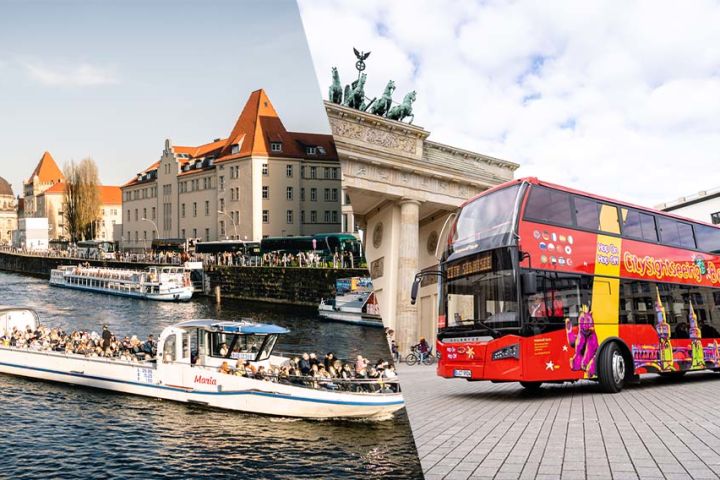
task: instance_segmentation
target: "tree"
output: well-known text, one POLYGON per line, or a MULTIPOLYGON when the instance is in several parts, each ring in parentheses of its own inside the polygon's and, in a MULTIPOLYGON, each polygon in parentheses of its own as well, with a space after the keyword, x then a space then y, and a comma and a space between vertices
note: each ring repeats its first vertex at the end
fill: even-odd
POLYGON ((80 240, 93 238, 96 223, 101 217, 100 212, 99 179, 97 164, 90 158, 86 158, 77 163, 71 160, 63 167, 66 184, 63 208, 68 233, 73 242, 80 240))

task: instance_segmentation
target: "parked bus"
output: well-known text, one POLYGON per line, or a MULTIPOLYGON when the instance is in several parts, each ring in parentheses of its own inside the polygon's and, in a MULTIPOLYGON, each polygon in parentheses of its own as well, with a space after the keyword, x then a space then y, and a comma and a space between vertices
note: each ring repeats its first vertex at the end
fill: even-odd
POLYGON ((238 253, 249 256, 260 256, 260 243, 237 240, 229 240, 225 241, 198 242, 195 246, 195 253, 202 253, 213 254, 220 253, 238 253))
POLYGON ((152 252, 168 252, 181 253, 183 252, 192 253, 193 247, 195 243, 195 239, 182 239, 165 238, 161 239, 153 239, 151 245, 152 252))
POLYGON ((114 241, 85 240, 87 241, 78 241, 76 245, 77 249, 77 254, 80 258, 91 259, 105 259, 113 256, 117 249, 114 241))
POLYGON ((359 265, 359 261, 362 257, 362 250, 360 242, 353 234, 343 233, 328 233, 324 234, 316 234, 312 236, 278 237, 268 237, 261 240, 261 253, 279 252, 288 253, 295 255, 301 252, 315 251, 319 253, 323 256, 325 260, 331 260, 335 252, 341 253, 348 252, 354 257, 355 265, 359 265))
POLYGON ((437 349, 440 359, 437 372, 441 377, 502 382, 519 382, 528 389, 540 388, 541 384, 590 379, 597 380, 605 392, 616 392, 645 372, 678 377, 690 370, 720 370, 720 228, 669 214, 577 191, 531 178, 507 182, 464 203, 449 232, 439 271, 418 273, 411 293, 414 302, 421 277, 435 274, 439 279, 439 303, 437 349))

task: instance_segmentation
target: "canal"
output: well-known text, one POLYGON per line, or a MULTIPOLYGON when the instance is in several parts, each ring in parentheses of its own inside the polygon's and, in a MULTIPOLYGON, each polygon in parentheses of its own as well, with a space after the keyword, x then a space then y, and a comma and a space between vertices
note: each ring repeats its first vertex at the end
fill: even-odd
MULTIPOLYGON (((0 477, 25 478, 216 478, 225 476, 259 478, 422 478, 421 470, 405 412, 388 421, 311 421, 238 413, 9 376, 0 373, 0 477)), ((180 321, 195 318, 237 319, 246 318, 289 327, 292 333, 281 338, 277 349, 286 352, 317 352, 320 357, 331 350, 342 359, 362 354, 373 361, 390 356, 382 330, 320 321, 314 309, 258 303, 224 301, 220 308, 205 298, 182 304, 145 301, 49 287, 46 280, 0 272, 0 304, 29 306, 37 310, 43 324, 68 330, 80 329, 100 332, 105 323, 115 335, 137 335, 143 340, 150 332, 157 336, 164 327, 180 321)))

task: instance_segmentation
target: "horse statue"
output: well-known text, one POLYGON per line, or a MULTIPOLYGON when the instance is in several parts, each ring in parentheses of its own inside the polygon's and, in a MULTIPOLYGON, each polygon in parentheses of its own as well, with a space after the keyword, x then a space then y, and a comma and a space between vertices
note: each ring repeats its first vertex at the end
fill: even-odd
POLYGON ((364 89, 367 76, 365 73, 362 73, 359 78, 350 85, 346 85, 345 90, 345 94, 344 105, 351 108, 358 109, 362 106, 365 100, 364 89))
POLYGON ((392 105, 392 95, 395 89, 395 84, 393 80, 389 80, 386 86, 383 94, 381 98, 373 104, 372 108, 370 109, 371 113, 381 116, 384 116, 390 109, 392 105))
POLYGON ((405 95, 402 103, 393 107, 389 110, 386 117, 393 120, 402 121, 407 117, 411 117, 410 124, 414 120, 414 116, 412 113, 412 104, 416 99, 416 91, 412 91, 405 95))
POLYGON ((338 104, 342 104, 343 98, 343 90, 341 85, 338 71, 336 67, 332 67, 332 83, 329 89, 329 100, 333 103, 338 104))

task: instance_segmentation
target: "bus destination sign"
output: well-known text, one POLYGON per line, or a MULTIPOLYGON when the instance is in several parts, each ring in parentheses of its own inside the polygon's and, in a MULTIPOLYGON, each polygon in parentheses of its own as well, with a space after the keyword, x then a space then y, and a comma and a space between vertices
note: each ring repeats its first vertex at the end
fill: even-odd
POLYGON ((464 260, 458 263, 448 267, 446 273, 447 279, 452 279, 473 274, 486 272, 492 270, 492 253, 487 253, 467 260, 464 260))

